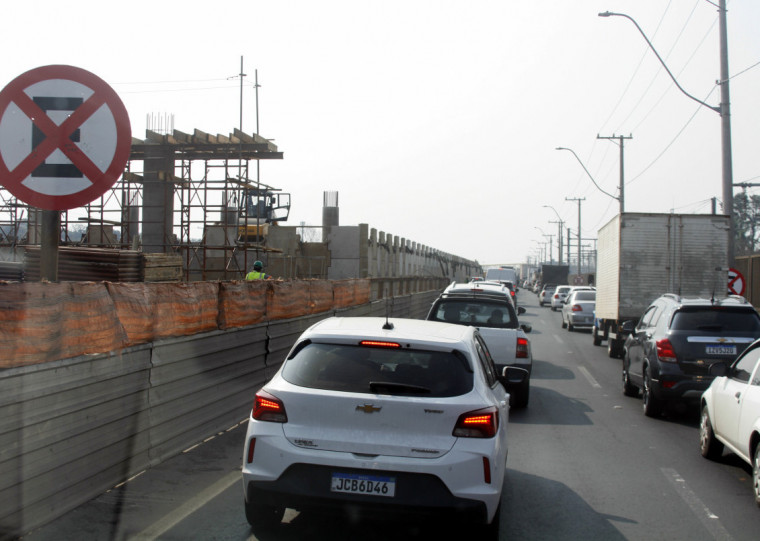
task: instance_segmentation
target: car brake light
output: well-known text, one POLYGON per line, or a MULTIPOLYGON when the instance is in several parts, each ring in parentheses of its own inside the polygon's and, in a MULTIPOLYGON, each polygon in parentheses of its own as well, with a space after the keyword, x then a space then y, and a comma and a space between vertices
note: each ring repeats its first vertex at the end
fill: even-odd
POLYGON ((527 338, 519 337, 518 336, 516 346, 516 358, 528 358, 529 354, 529 343, 527 338))
POLYGON ((559 294, 555 294, 554 297, 556 299, 560 298, 559 297, 559 294))
POLYGON ((572 306, 572 311, 574 312, 583 311, 583 309, 581 305, 576 304, 572 306))
POLYGON ((462 414, 457 421, 452 434, 456 437, 489 438, 495 436, 499 423, 497 407, 490 407, 462 414))
POLYGON ((664 362, 677 362, 676 354, 672 345, 668 339, 661 339, 656 341, 656 347, 658 359, 664 362))
POLYGON ((400 348, 401 346, 399 343, 382 341, 366 340, 360 342, 361 346, 373 347, 390 348, 400 348))
POLYGON ((261 421, 287 423, 287 416, 283 402, 277 398, 262 389, 256 395, 252 412, 253 419, 261 421))

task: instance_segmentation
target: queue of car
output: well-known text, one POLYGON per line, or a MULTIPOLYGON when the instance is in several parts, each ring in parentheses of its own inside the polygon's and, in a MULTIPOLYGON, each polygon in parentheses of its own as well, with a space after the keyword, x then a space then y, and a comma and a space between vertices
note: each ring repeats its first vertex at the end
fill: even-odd
POLYGON ((352 515, 362 511, 374 516, 423 515, 472 522, 483 538, 498 538, 499 512, 507 460, 509 408, 527 406, 532 362, 530 344, 526 335, 532 329, 517 319, 526 309, 515 307, 511 290, 502 283, 479 280, 447 287, 431 307, 426 320, 367 317, 328 318, 313 325, 299 337, 275 376, 256 393, 248 423, 242 471, 246 519, 255 530, 269 530, 281 522, 286 508, 330 508, 352 515))

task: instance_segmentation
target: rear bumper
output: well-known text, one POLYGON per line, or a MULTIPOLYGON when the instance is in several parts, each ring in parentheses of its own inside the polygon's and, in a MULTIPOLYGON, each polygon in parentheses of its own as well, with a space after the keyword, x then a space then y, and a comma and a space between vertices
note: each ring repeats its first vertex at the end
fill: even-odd
POLYGON ((277 480, 269 481, 244 480, 245 497, 248 502, 262 502, 268 505, 298 509, 319 509, 333 512, 350 514, 358 512, 373 517, 417 517, 424 516, 462 520, 474 523, 485 524, 488 520, 486 502, 454 496, 440 479, 433 475, 399 471, 395 472, 341 468, 307 464, 293 464, 285 470, 277 480), (344 473, 391 476, 395 478, 396 492, 393 497, 338 493, 330 490, 332 473, 337 471, 344 473))

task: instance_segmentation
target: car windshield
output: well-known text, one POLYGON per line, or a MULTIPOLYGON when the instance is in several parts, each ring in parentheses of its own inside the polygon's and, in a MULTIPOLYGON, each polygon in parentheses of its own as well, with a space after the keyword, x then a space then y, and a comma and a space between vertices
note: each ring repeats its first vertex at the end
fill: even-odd
POLYGON ((447 352, 377 347, 312 343, 303 348, 291 359, 287 360, 283 368, 282 377, 292 384, 303 387, 336 391, 432 397, 446 397, 463 395, 473 388, 473 373, 464 355, 456 350, 447 352))
POLYGON ((444 322, 494 328, 516 328, 518 324, 517 320, 513 318, 512 313, 504 303, 491 301, 484 299, 444 299, 439 302, 430 319, 444 322))
POLYGON ((744 309, 738 310, 719 307, 696 309, 683 309, 676 312, 671 323, 671 330, 721 331, 746 332, 756 333, 760 331, 760 319, 756 312, 744 309))

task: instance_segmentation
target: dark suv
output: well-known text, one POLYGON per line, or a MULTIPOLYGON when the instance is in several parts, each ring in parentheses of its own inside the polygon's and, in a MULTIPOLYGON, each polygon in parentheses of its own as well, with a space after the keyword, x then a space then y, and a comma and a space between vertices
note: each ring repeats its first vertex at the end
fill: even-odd
POLYGON ((624 395, 636 397, 642 389, 644 414, 651 417, 658 416, 667 402, 676 400, 697 403, 713 378, 709 373, 709 366, 717 362, 729 364, 752 342, 760 336, 760 317, 752 305, 741 297, 733 296, 722 299, 685 298, 672 294, 667 294, 658 298, 647 308, 637 325, 625 321, 622 329, 630 333, 625 342, 622 375, 624 395))

